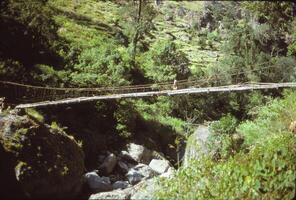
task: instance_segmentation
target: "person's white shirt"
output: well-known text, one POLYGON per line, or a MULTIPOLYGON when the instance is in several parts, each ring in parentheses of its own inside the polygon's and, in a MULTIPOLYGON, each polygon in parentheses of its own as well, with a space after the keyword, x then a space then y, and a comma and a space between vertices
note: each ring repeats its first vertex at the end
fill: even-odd
POLYGON ((177 88, 177 80, 175 78, 173 85, 173 90, 176 90, 177 88))

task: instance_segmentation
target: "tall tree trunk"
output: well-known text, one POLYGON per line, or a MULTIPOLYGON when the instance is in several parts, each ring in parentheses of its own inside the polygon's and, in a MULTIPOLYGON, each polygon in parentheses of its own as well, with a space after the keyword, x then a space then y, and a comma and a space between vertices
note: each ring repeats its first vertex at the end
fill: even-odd
POLYGON ((144 0, 139 0, 138 9, 137 24, 134 36, 132 42, 132 60, 133 64, 135 64, 135 60, 136 54, 137 45, 139 38, 139 33, 140 29, 139 31, 141 20, 142 5, 142 1, 144 0))

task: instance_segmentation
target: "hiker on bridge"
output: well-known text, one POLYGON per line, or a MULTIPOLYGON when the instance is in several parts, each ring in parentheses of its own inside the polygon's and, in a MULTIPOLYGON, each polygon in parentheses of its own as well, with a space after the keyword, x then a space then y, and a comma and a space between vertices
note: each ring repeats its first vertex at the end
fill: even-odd
POLYGON ((173 85, 172 89, 173 87, 173 90, 177 90, 177 80, 175 78, 173 85))

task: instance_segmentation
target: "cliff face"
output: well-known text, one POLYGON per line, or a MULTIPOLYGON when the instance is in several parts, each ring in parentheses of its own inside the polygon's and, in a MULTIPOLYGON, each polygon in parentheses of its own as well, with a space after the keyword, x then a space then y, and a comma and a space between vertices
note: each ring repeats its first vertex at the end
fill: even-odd
POLYGON ((6 185, 8 182, 8 188, 11 188, 13 192, 10 194, 6 191, 0 194, 9 195, 10 199, 15 193, 20 196, 24 195, 31 198, 66 198, 75 197, 80 191, 82 184, 82 177, 84 170, 84 155, 80 147, 75 140, 67 135, 63 130, 56 127, 43 124, 33 119, 26 115, 22 116, 12 113, 0 116, 0 134, 1 154, 5 155, 1 158, 1 170, 5 178, 1 180, 1 185, 6 185), (19 192, 12 189, 19 189, 19 192))

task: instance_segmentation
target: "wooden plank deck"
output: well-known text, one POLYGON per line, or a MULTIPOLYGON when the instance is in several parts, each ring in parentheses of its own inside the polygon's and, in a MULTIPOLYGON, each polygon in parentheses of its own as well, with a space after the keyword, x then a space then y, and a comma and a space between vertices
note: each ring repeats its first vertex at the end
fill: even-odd
POLYGON ((71 98, 60 100, 50 101, 46 101, 34 103, 19 104, 14 108, 18 109, 29 108, 39 107, 54 106, 64 104, 72 104, 77 103, 94 101, 101 100, 115 99, 128 98, 137 98, 153 96, 171 96, 175 95, 194 94, 204 93, 221 92, 230 92, 239 91, 254 90, 265 89, 288 88, 296 88, 296 82, 289 82, 287 83, 250 83, 234 85, 230 85, 213 87, 205 87, 201 88, 191 87, 184 89, 170 90, 156 91, 140 92, 116 94, 104 95, 100 96, 84 97, 71 98))

